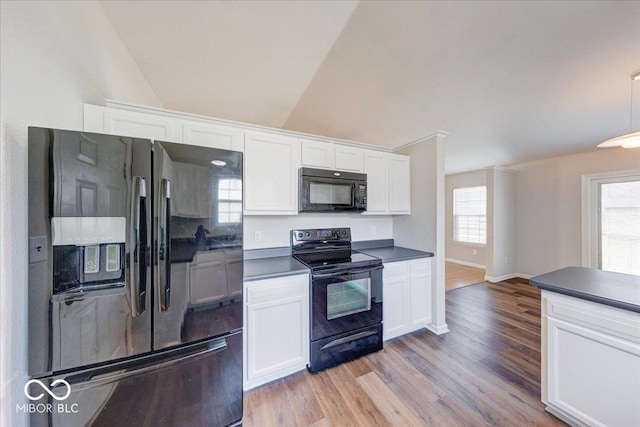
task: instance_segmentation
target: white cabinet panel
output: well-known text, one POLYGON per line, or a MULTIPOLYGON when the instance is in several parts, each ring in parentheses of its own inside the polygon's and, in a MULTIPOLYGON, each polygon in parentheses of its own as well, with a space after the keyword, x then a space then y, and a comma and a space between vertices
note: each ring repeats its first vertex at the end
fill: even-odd
POLYGON ((591 426, 640 426, 640 406, 637 401, 640 394, 640 314, 543 290, 542 295, 542 376, 542 401, 548 405, 551 412, 576 423, 591 426))
POLYGON ((245 308, 245 343, 244 386, 245 390, 285 376, 305 368, 308 362, 309 336, 309 298, 308 293, 309 277, 307 274, 287 277, 248 282, 245 284, 247 295, 251 295, 255 303, 246 303, 245 308), (271 289, 273 293, 269 296, 271 289))
POLYGON ((175 130, 175 119, 158 115, 130 111, 84 104, 84 130, 92 132, 143 138, 173 142, 179 142, 175 130))
POLYGON ((407 156, 391 154, 389 160, 389 211, 393 214, 410 214, 410 158, 407 156))
POLYGON ((295 139, 266 134, 246 133, 245 138, 245 214, 266 215, 294 215, 298 214, 297 185, 297 177, 300 160, 300 142, 295 139))
POLYGON ((323 142, 311 141, 304 140, 306 141, 302 141, 302 167, 308 167, 326 169, 334 169, 335 162, 334 158, 335 154, 335 147, 331 144, 323 142))
POLYGON ((235 151, 243 151, 244 146, 243 139, 243 133, 240 129, 220 126, 204 123, 197 122, 181 121, 182 142, 189 144, 235 151))
POLYGON ((123 111, 112 110, 104 112, 104 132, 110 134, 153 139, 154 140, 173 142, 179 142, 175 135, 175 125, 174 120, 160 116, 155 116, 129 111, 123 111))
POLYGON ((389 154, 382 152, 371 150, 364 150, 364 171, 367 175, 367 214, 389 214, 389 154))
POLYGON ((355 172, 363 172, 363 150, 355 147, 342 146, 336 145, 335 148, 335 169, 339 170, 355 172))
POLYGON ((409 278, 405 276, 403 277, 396 277, 388 279, 384 279, 383 284, 383 336, 385 340, 399 336, 405 333, 409 327, 409 311, 405 308, 409 300, 409 278))
POLYGON ((383 273, 383 338, 387 340, 424 327, 431 321, 431 258, 422 258, 415 260, 385 263, 383 273))

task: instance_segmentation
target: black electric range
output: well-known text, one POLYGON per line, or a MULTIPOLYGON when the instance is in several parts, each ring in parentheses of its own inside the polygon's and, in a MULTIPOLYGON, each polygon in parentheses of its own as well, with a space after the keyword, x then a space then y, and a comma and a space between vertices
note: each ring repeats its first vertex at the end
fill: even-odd
POLYGON ((378 258, 351 250, 351 233, 349 228, 335 228, 331 229, 291 230, 291 242, 292 256, 311 269, 310 292, 310 330, 311 334, 309 371, 314 373, 378 350, 382 349, 382 261, 378 258))

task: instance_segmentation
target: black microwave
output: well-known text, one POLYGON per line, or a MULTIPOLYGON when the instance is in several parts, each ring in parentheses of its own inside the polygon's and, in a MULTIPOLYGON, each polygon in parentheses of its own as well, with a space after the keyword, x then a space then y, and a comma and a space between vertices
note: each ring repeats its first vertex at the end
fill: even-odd
POLYGON ((367 183, 367 174, 307 168, 299 168, 299 212, 334 212, 338 211, 359 212, 366 211, 367 183))

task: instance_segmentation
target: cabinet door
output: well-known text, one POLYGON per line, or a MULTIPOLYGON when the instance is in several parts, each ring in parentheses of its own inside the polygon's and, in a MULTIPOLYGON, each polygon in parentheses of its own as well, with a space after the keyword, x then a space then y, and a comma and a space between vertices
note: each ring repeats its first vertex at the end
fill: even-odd
POLYGON ((389 211, 393 214, 410 214, 410 158, 407 156, 391 154, 389 161, 389 211))
MULTIPOLYGON (((637 400, 640 395, 640 344, 615 337, 551 317, 547 317, 547 346, 546 350, 547 366, 547 396, 549 404, 567 413, 587 425, 624 426, 638 426, 640 421, 640 407, 637 400)), ((583 307, 574 306, 579 310, 583 307)))
POLYGON ((335 145, 335 169, 339 170, 355 172, 363 172, 363 150, 359 148, 335 145))
POLYGON ((110 134, 144 138, 163 141, 174 142, 179 142, 175 134, 175 121, 171 118, 129 111, 105 108, 103 113, 104 125, 104 133, 110 134))
POLYGON ((334 162, 335 148, 332 144, 314 141, 302 141, 302 166, 307 167, 327 169, 334 169, 334 162))
POLYGON ((431 259, 417 259, 409 262, 410 266, 410 300, 411 328, 414 329, 426 326, 431 320, 431 259))
POLYGON ((289 138, 267 134, 247 133, 245 139, 245 213, 259 215, 296 215, 298 211, 297 200, 297 178, 300 159, 300 141, 289 138))
POLYGON ((182 142, 189 144, 235 151, 243 151, 244 146, 243 139, 243 134, 241 130, 230 127, 219 126, 205 123, 185 121, 181 121, 182 142))
POLYGON ((364 171, 367 175, 367 209, 366 214, 389 214, 389 156, 387 153, 370 150, 364 150, 364 171))
POLYGON ((383 338, 386 340, 401 335, 406 332, 409 326, 409 311, 408 307, 409 297, 409 281, 407 276, 400 276, 386 279, 385 277, 383 285, 383 338))

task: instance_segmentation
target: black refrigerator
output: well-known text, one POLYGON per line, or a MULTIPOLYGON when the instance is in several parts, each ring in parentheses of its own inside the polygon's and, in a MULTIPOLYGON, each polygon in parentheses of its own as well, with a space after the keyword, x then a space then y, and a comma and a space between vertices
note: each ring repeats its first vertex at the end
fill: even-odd
POLYGON ((32 426, 222 426, 239 424, 242 419, 242 153, 189 145, 102 134, 31 127, 28 140, 29 212, 29 381, 24 387, 32 426))

